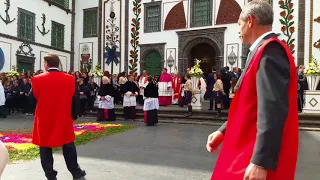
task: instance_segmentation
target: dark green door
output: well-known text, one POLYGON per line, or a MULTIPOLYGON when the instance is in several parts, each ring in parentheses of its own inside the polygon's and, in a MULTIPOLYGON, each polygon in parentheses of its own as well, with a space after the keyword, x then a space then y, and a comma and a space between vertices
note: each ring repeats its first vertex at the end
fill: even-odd
POLYGON ((146 55, 145 62, 145 70, 149 73, 147 74, 152 75, 159 76, 161 74, 162 70, 162 65, 161 56, 158 52, 152 51, 146 55))
POLYGON ((34 58, 19 56, 17 56, 17 68, 18 72, 27 72, 28 70, 32 72, 34 71, 34 60, 35 62, 34 58))

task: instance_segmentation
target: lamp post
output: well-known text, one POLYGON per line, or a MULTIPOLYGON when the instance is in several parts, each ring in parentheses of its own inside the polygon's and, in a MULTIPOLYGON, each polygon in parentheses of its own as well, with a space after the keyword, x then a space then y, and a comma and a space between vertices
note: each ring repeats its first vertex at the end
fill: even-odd
POLYGON ((233 50, 234 48, 232 45, 231 49, 231 53, 228 55, 227 59, 228 57, 228 61, 231 66, 232 69, 233 67, 233 66, 236 62, 238 58, 234 52, 233 50))
POLYGON ((171 72, 171 68, 173 67, 175 59, 174 61, 174 59, 171 53, 172 53, 170 50, 170 54, 167 60, 167 64, 170 69, 170 74, 171 72))

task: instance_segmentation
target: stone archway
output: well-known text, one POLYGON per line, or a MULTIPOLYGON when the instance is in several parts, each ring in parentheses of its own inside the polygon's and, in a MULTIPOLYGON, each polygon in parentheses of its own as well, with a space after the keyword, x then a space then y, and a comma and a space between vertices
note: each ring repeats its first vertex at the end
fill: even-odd
POLYGON ((142 73, 145 68, 145 59, 150 52, 156 52, 160 54, 161 58, 162 66, 161 68, 163 68, 164 64, 165 52, 165 44, 167 43, 156 43, 152 44, 141 44, 139 45, 140 49, 140 74, 142 74, 142 73))
POLYGON ((226 28, 227 27, 222 27, 220 28, 211 28, 198 30, 184 31, 178 31, 177 33, 179 38, 178 53, 179 64, 178 65, 179 73, 183 75, 188 67, 189 57, 190 51, 196 46, 203 43, 208 44, 214 48, 216 53, 215 64, 216 64, 216 68, 219 69, 223 66, 224 44, 224 35, 226 28))

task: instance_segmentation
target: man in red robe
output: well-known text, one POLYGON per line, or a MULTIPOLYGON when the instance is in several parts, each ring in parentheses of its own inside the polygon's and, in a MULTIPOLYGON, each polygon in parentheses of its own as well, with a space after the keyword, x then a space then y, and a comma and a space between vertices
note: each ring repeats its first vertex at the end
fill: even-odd
POLYGON ((217 151, 217 147, 223 142, 223 145, 212 176, 211 180, 294 180, 298 151, 298 133, 297 88, 297 73, 294 61, 291 52, 285 44, 280 41, 272 31, 273 18, 274 16, 272 7, 266 1, 252 1, 245 6, 239 18, 240 34, 243 44, 251 44, 250 51, 244 70, 235 88, 236 92, 230 108, 228 120, 220 129, 209 136, 207 146, 208 151, 213 152, 217 151))
POLYGON ((158 85, 159 89, 159 105, 162 106, 167 106, 172 104, 172 92, 173 94, 172 87, 172 79, 171 75, 167 73, 167 69, 165 68, 164 68, 161 75, 159 79, 158 85))
POLYGON ((77 117, 77 109, 76 105, 77 103, 75 78, 72 76, 59 71, 58 69, 60 61, 57 55, 50 54, 44 57, 44 67, 47 72, 36 76, 32 79, 32 92, 37 101, 37 105, 34 120, 33 134, 32 143, 40 147, 40 155, 42 167, 48 180, 56 180, 57 171, 53 170, 53 163, 52 148, 62 147, 63 153, 68 169, 71 173, 74 179, 78 179, 83 177, 86 175, 85 171, 81 170, 77 161, 77 154, 74 142, 75 136, 73 126, 73 122, 77 117))
POLYGON ((172 84, 173 90, 173 104, 178 104, 179 98, 179 94, 181 86, 182 79, 178 74, 178 72, 175 72, 174 75, 172 84))

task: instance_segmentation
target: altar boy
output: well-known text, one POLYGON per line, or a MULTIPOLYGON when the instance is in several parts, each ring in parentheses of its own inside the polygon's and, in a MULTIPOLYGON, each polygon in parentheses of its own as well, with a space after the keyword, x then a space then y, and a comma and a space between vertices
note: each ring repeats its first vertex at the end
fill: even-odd
POLYGON ((124 115, 125 120, 130 120, 134 121, 136 114, 136 98, 138 94, 139 90, 138 86, 137 85, 134 81, 134 77, 132 75, 129 77, 129 81, 128 81, 124 84, 122 88, 122 92, 124 95, 123 99, 124 115))

